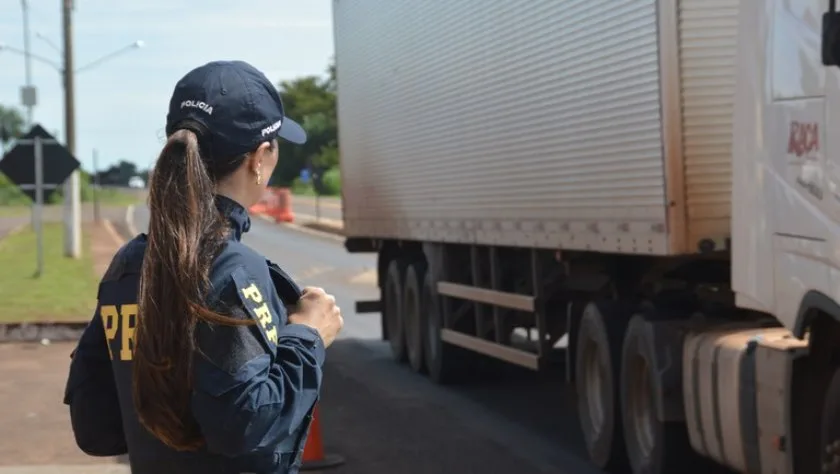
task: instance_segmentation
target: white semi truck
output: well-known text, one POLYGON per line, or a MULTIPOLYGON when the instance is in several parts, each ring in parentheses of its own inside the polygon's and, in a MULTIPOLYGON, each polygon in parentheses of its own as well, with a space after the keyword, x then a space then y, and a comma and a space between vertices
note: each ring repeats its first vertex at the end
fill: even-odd
POLYGON ((384 334, 396 359, 440 383, 455 381, 484 355, 541 371, 560 350, 577 393, 580 423, 592 463, 603 468, 628 465, 634 474, 683 473, 696 455, 747 474, 840 472, 840 70, 836 63, 838 18, 831 0, 334 0, 339 127, 346 248, 351 252, 377 252, 381 301, 358 303, 358 310, 382 311, 384 334))

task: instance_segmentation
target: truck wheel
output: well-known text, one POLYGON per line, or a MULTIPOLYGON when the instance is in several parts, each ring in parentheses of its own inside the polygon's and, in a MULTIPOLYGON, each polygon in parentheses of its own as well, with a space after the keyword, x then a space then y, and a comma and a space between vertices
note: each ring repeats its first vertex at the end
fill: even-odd
POLYGON ((626 312, 622 311, 618 303, 610 301, 591 302, 584 309, 577 336, 575 363, 575 378, 579 418, 588 452, 593 463, 601 469, 613 469, 626 465, 626 457, 620 408, 620 393, 619 388, 623 334, 627 324, 626 312))
POLYGON ((648 329, 646 319, 641 315, 636 315, 631 320, 627 328, 623 344, 621 376, 621 403, 625 442, 632 472, 638 474, 664 474, 684 470, 686 461, 694 457, 689 442, 685 426, 679 423, 665 423, 658 420, 656 398, 661 391, 657 388, 657 372, 655 366, 655 342, 652 334, 648 329))
POLYGON ((836 368, 832 376, 825 394, 823 405, 821 420, 821 465, 824 473, 833 473, 840 472, 840 368, 836 368))
POLYGON ((406 273, 406 264, 404 260, 400 259, 394 259, 389 263, 383 292, 384 294, 384 318, 387 323, 387 337, 389 341, 393 358, 398 362, 404 362, 407 357, 404 330, 403 295, 404 281, 406 273))
POLYGON ((419 373, 423 371, 424 365, 424 338, 426 330, 426 320, 427 316, 422 294, 426 270, 425 262, 420 261, 409 264, 406 273, 403 296, 403 311, 407 359, 412 370, 419 373))
POLYGON ((422 305, 425 309, 426 316, 425 320, 424 351, 424 359, 429 378, 437 384, 444 385, 463 380, 461 376, 465 360, 469 360, 472 354, 458 347, 444 342, 441 338, 441 330, 443 326, 443 315, 435 286, 435 282, 431 273, 427 272, 423 281, 422 292, 422 305))

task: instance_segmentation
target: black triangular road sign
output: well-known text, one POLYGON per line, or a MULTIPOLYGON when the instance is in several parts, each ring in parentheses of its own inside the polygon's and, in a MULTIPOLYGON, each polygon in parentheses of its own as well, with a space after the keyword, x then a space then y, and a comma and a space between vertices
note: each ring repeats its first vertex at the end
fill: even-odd
MULTIPOLYGON (((22 136, 22 140, 32 140, 37 136, 48 142, 42 144, 43 162, 43 184, 52 187, 44 189, 44 198, 45 202, 52 194, 80 165, 79 161, 74 157, 64 145, 53 141, 56 139, 39 124, 35 124, 26 135, 22 136)), ((19 139, 17 144, 5 154, 0 163, 0 172, 4 173, 11 181, 19 186, 30 185, 35 186, 35 152, 34 144, 27 142, 22 143, 19 139)), ((31 198, 34 202, 36 198, 34 188, 32 189, 23 189, 22 192, 31 198)))

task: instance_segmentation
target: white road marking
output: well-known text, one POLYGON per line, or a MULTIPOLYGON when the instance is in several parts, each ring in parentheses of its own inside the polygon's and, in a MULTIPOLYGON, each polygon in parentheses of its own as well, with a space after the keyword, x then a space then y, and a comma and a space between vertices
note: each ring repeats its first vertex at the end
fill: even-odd
POLYGON ((309 268, 305 270, 301 273, 297 275, 299 280, 305 280, 313 278, 317 276, 322 275, 336 269, 334 267, 326 266, 315 266, 309 268))
POLYGON ((109 219, 103 219, 103 225, 107 231, 118 245, 121 246, 125 244, 125 239, 121 237, 115 229, 113 225, 109 219))
POLYGON ((355 275, 350 278, 348 282, 355 284, 370 284, 374 285, 377 284, 377 273, 376 269, 370 269, 355 275))
POLYGON ((125 215, 126 224, 130 233, 132 238, 138 234, 139 234, 135 225, 134 221, 134 217, 135 205, 129 205, 126 211, 126 217, 125 215))

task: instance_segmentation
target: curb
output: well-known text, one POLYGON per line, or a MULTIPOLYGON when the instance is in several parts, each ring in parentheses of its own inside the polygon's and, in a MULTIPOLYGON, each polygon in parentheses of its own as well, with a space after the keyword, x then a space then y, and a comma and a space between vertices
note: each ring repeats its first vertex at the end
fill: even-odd
POLYGON ((25 222, 14 227, 8 232, 0 238, 0 242, 1 242, 7 238, 15 235, 19 233, 31 225, 31 224, 25 222))
POLYGON ((26 228, 30 226, 32 224, 28 223, 23 223, 19 225, 18 225, 8 232, 4 238, 7 237, 12 236, 21 232, 26 228))
POLYGON ((119 232, 115 228, 112 222, 108 219, 103 219, 102 224, 103 226, 118 246, 122 246, 126 243, 126 239, 119 235, 119 232))
POLYGON ((19 342, 39 342, 43 345, 48 345, 52 342, 57 342, 78 341, 84 330, 87 326, 89 322, 65 322, 61 323, 45 322, 24 322, 22 323, 12 323, 0 324, 0 343, 19 342))
POLYGON ((343 229, 328 224, 309 221, 303 223, 285 222, 278 222, 272 217, 262 214, 255 213, 251 215, 257 217, 267 222, 285 227, 299 232, 330 239, 339 242, 344 242, 344 236, 343 229))
POLYGON ((130 234, 132 238, 139 234, 135 225, 134 221, 134 217, 135 205, 129 205, 126 211, 125 218, 126 225, 130 234))
POLYGON ((322 222, 315 221, 312 221, 299 224, 300 226, 321 232, 328 233, 334 235, 343 237, 345 236, 343 226, 341 227, 334 225, 322 222))

